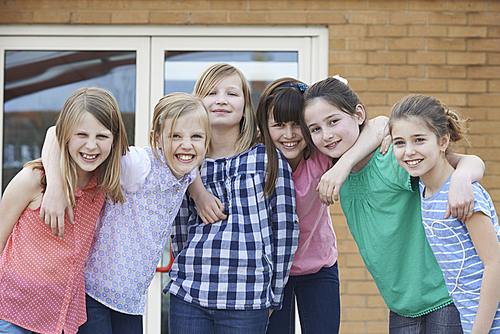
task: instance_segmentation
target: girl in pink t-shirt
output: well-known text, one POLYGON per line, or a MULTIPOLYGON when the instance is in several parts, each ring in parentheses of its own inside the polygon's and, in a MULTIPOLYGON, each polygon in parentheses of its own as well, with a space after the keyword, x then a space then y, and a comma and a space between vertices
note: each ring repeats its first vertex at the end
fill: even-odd
MULTIPOLYGON (((298 247, 292 265, 289 279, 285 288, 283 308, 272 313, 267 333, 289 333, 294 314, 293 309, 294 295, 297 299, 298 310, 303 333, 338 333, 340 321, 340 306, 336 238, 333 228, 328 205, 322 204, 317 187, 323 174, 333 166, 331 158, 316 150, 302 133, 300 121, 303 104, 302 96, 308 87, 303 83, 293 78, 281 78, 270 83, 262 93, 257 109, 258 124, 263 142, 267 146, 268 161, 277 161, 278 155, 276 148, 283 154, 292 169, 296 196, 296 209, 299 220, 300 235, 298 247)), ((273 175, 272 163, 268 163, 267 171, 268 175, 273 175)), ((378 128, 386 125, 384 120, 378 128)), ((381 122, 378 118, 372 122, 381 122)), ((372 138, 373 134, 365 134, 372 138)))
POLYGON ((56 126, 56 133, 62 154, 60 161, 66 196, 75 214, 75 225, 65 223, 65 239, 58 238, 40 220, 40 206, 46 187, 46 179, 41 159, 28 162, 9 184, 4 193, 0 206, 0 252, 0 333, 64 333, 69 334, 76 333, 79 325, 86 321, 85 302, 85 288, 83 269, 95 229, 95 223, 103 206, 105 196, 115 202, 124 200, 119 181, 121 157, 128 147, 122 119, 115 99, 110 92, 97 88, 80 88, 69 97, 60 113, 56 126))

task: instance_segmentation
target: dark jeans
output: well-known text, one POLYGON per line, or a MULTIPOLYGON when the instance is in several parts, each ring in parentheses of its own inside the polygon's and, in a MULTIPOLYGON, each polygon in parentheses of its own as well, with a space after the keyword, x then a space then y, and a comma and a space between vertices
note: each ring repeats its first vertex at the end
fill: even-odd
POLYGON ((450 305, 432 312, 423 316, 414 318, 401 316, 391 311, 389 320, 389 334, 423 334, 427 333, 432 334, 463 334, 459 312, 454 304, 450 305))
POLYGON ((325 267, 316 273, 312 274, 296 276, 290 276, 285 289, 282 309, 273 311, 267 331, 268 334, 290 334, 294 333, 294 322, 295 314, 293 306, 294 296, 296 296, 302 334, 336 334, 339 332, 340 318, 340 304, 338 271, 337 262, 331 267, 325 267))
POLYGON ((265 333, 269 313, 269 309, 253 310, 231 310, 211 309, 200 306, 194 303, 187 302, 173 295, 170 295, 169 324, 169 333, 174 334, 261 334, 265 333))
POLYGON ((143 332, 142 315, 132 315, 116 311, 109 308, 90 297, 86 294, 86 301, 87 321, 81 326, 79 328, 78 334, 142 334, 143 332))

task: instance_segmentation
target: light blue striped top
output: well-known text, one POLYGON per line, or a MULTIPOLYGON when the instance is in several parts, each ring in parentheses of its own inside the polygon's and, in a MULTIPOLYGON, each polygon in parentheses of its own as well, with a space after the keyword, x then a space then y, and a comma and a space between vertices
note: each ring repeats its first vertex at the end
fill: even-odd
MULTIPOLYGON (((460 313, 464 333, 470 333, 472 328, 477 310, 484 267, 475 249, 465 224, 454 217, 444 220, 447 204, 450 179, 449 178, 437 193, 428 198, 424 198, 425 186, 420 180, 420 189, 422 196, 422 208, 423 222, 428 240, 442 270, 448 290, 454 302, 460 313)), ((491 219, 498 237, 500 233, 497 216, 490 196, 480 184, 473 182, 474 198, 474 212, 481 211, 491 219)), ((490 333, 500 333, 500 306, 495 316, 490 333)))

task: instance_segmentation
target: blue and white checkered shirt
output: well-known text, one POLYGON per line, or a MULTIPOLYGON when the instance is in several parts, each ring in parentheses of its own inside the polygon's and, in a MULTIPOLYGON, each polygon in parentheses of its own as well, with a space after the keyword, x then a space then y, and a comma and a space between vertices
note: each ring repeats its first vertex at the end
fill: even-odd
POLYGON ((269 308, 280 309, 282 301, 284 289, 297 245, 299 236, 298 221, 295 210, 295 194, 292 177, 292 171, 283 156, 279 152, 279 171, 275 190, 271 196, 265 197, 263 192, 267 159, 265 145, 259 144, 241 154, 225 159, 206 159, 201 172, 201 178, 207 190, 219 198, 225 206, 226 220, 209 225, 205 225, 197 214, 194 202, 187 194, 172 227, 172 249, 175 259, 170 274, 171 280, 164 290, 185 300, 212 309, 248 310, 269 308))

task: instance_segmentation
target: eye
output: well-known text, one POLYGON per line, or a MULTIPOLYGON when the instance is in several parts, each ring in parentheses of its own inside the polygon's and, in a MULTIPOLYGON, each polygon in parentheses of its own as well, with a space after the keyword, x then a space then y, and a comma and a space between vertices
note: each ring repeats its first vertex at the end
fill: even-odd
POLYGON ((393 142, 394 147, 395 146, 399 146, 404 145, 404 142, 400 140, 397 140, 393 142))
POLYGON ((415 141, 417 143, 421 143, 425 142, 425 139, 423 138, 416 138, 415 141))
POLYGON ((322 129, 319 127, 312 127, 314 128, 310 128, 310 132, 312 133, 320 131, 322 129))
POLYGON ((293 125, 296 126, 300 126, 300 123, 298 122, 294 122, 293 125))
POLYGON ((172 138, 179 138, 182 137, 178 134, 174 134, 173 133, 172 138))
POLYGON ((238 96, 238 94, 234 92, 229 92, 228 95, 233 96, 238 96))
POLYGON ((107 139, 110 137, 107 135, 101 134, 96 136, 99 138, 102 139, 107 139))
POLYGON ((331 119, 328 123, 329 125, 333 125, 339 121, 336 119, 331 119))
POLYGON ((82 137, 86 137, 87 135, 87 134, 83 132, 80 132, 76 133, 77 136, 82 137))
POLYGON ((207 96, 211 96, 216 95, 216 92, 214 91, 210 91, 207 95, 207 96))
POLYGON ((199 134, 194 134, 196 135, 192 135, 192 138, 201 139, 203 139, 204 136, 199 134))
POLYGON ((275 127, 282 127, 286 124, 282 123, 276 123, 272 126, 275 127))

